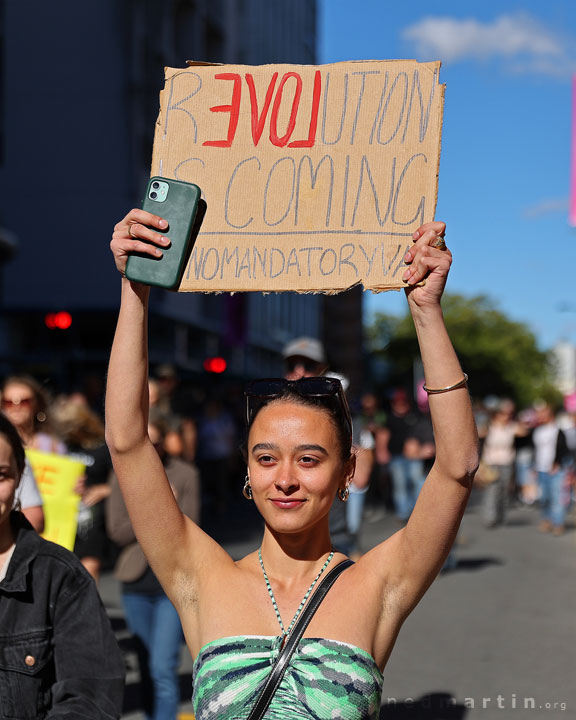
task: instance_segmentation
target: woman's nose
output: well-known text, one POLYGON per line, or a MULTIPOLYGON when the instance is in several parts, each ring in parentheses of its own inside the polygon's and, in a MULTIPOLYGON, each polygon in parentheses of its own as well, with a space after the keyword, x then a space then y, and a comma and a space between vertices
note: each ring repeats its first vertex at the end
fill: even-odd
POLYGON ((284 492, 289 492, 294 490, 298 485, 297 480, 289 468, 280 469, 275 479, 275 483, 276 487, 284 492))

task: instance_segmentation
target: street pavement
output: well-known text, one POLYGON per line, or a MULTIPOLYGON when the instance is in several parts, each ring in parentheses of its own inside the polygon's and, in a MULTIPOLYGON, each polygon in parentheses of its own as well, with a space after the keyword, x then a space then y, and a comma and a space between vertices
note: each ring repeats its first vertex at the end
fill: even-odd
MULTIPOLYGON (((574 678, 576 651, 575 575, 576 539, 575 518, 571 515, 565 535, 557 538, 538 532, 538 514, 534 508, 511 507, 505 526, 489 530, 482 527, 478 491, 474 492, 456 543, 456 567, 440 575, 403 627, 385 672, 381 720, 543 720, 576 718, 576 685, 574 678)), ((125 653, 127 665, 126 720, 140 720, 138 664, 124 625, 118 585, 110 575, 104 575, 99 589, 125 653)), ((236 559, 258 547, 261 524, 246 502, 212 528, 212 533, 236 559)), ((362 529, 362 543, 365 551, 396 531, 399 526, 393 516, 371 507, 362 529)), ((180 672, 182 693, 181 720, 193 718, 190 701, 192 660, 183 646, 180 672)))

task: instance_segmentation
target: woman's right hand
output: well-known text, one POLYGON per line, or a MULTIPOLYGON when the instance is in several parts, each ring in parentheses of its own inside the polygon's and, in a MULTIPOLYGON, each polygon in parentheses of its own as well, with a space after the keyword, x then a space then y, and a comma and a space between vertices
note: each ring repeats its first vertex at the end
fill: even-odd
POLYGON ((162 257, 162 249, 171 245, 168 237, 155 231, 154 227, 164 231, 168 228, 167 220, 138 208, 132 210, 115 226, 110 247, 113 254, 116 266, 120 273, 125 277, 126 263, 128 258, 131 253, 137 252, 149 255, 154 258, 162 257))

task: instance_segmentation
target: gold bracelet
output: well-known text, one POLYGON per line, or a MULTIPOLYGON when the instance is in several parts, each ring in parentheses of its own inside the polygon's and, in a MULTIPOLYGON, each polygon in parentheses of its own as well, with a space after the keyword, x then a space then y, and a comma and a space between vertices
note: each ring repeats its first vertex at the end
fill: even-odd
POLYGON ((467 384, 468 378, 468 374, 464 373, 464 378, 457 383, 453 385, 442 388, 435 388, 437 389, 428 388, 425 384, 423 387, 424 391, 428 394, 438 394, 448 392, 464 386, 467 384))

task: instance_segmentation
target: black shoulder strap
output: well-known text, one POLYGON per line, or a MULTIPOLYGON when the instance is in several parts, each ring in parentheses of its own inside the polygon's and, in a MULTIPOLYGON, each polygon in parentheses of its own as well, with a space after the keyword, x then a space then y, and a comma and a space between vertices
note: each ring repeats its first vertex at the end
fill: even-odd
POLYGON ((348 559, 343 561, 329 571, 310 598, 278 656, 271 672, 247 720, 260 720, 268 708, 273 696, 279 685, 295 650, 314 614, 339 575, 354 562, 348 559))

